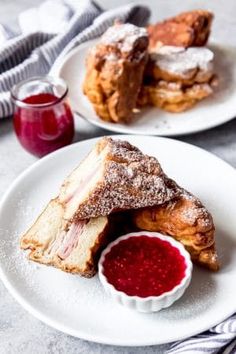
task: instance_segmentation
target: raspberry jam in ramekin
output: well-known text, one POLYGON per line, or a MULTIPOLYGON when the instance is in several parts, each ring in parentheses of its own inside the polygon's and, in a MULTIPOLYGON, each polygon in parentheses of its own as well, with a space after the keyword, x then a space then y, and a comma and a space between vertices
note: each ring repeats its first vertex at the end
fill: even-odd
POLYGON ((129 234, 121 237, 109 245, 102 254, 99 264, 99 277, 106 290, 121 303, 130 307, 135 308, 140 311, 148 312, 157 311, 164 307, 169 306, 181 296, 189 284, 191 278, 192 264, 188 253, 180 243, 169 237, 156 233, 146 232, 142 232, 129 234), (129 305, 129 299, 132 300, 129 305))

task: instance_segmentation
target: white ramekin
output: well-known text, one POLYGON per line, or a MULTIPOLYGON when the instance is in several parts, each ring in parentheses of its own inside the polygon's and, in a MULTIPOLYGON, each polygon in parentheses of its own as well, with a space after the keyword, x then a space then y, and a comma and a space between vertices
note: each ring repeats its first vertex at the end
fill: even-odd
POLYGON ((183 245, 171 237, 160 234, 161 233, 141 231, 142 232, 138 232, 130 233, 120 237, 113 242, 108 245, 106 249, 102 253, 99 262, 98 266, 98 270, 99 278, 105 290, 114 300, 123 305, 132 309, 136 310, 140 312, 156 312, 171 305, 182 296, 189 284, 191 280, 192 274, 192 264, 189 253, 185 249, 183 245), (157 237, 162 240, 169 242, 172 246, 178 249, 185 260, 186 264, 186 268, 185 275, 181 282, 177 285, 170 291, 162 294, 158 296, 151 296, 143 298, 136 296, 130 296, 123 292, 116 289, 113 285, 109 283, 103 272, 103 264, 106 254, 108 254, 113 246, 117 245, 121 240, 125 240, 131 237, 136 236, 140 236, 143 235, 153 237, 157 237))

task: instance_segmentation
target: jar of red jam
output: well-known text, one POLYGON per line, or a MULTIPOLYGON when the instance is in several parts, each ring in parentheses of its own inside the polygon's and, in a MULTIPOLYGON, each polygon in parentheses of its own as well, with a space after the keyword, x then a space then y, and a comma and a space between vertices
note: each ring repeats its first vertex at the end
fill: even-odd
POLYGON ((58 78, 44 77, 35 77, 20 83, 13 88, 11 94, 12 99, 15 104, 14 121, 14 128, 17 136, 22 146, 29 152, 36 156, 41 157, 72 142, 74 134, 74 119, 67 98, 68 88, 64 80, 58 78))

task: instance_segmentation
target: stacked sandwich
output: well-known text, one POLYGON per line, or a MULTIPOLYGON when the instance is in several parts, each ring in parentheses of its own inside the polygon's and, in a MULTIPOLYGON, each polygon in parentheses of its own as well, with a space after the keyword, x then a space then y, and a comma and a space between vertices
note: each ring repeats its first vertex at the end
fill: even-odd
POLYGON ((156 158, 145 155, 137 148, 124 141, 101 138, 89 154, 71 174, 64 181, 56 198, 52 199, 30 229, 21 238, 21 247, 29 252, 29 259, 41 263, 54 266, 68 272, 75 273, 88 277, 93 276, 96 272, 97 264, 101 250, 113 239, 126 230, 132 231, 139 230, 157 231, 172 236, 182 243, 190 253, 193 261, 212 270, 218 270, 218 264, 214 236, 214 224, 210 214, 198 199, 167 177, 156 158))
POLYGON ((204 47, 209 36, 213 15, 207 11, 199 10, 182 14, 155 25, 150 25, 147 29, 128 24, 116 23, 106 31, 95 46, 89 51, 86 61, 86 74, 83 86, 83 91, 93 105, 98 116, 103 120, 118 123, 128 123, 137 111, 144 106, 155 106, 171 112, 180 112, 190 108, 197 102, 213 93, 213 89, 217 84, 216 76, 213 71, 213 63, 214 55, 212 51, 204 47))
POLYGON ((213 15, 207 11, 199 10, 184 13, 156 24, 148 26, 149 38, 149 60, 144 79, 144 83, 139 96, 139 106, 152 105, 171 112, 181 112, 192 107, 199 101, 213 93, 213 89, 217 84, 217 78, 213 70, 213 65, 214 53, 209 49, 204 47, 207 42, 210 32, 213 15))

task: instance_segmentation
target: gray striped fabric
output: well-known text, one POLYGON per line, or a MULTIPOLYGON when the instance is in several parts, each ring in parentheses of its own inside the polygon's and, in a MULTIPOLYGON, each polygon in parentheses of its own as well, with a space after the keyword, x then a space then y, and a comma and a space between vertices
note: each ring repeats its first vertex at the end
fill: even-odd
POLYGON ((188 339, 174 343, 171 347, 166 353, 167 354, 206 354, 204 353, 213 354, 236 354, 236 314, 231 317, 216 326, 205 332, 188 339))
POLYGON ((140 26, 145 25, 149 17, 150 13, 149 9, 144 6, 127 5, 116 9, 104 12, 93 2, 88 2, 82 13, 75 13, 70 20, 64 32, 57 35, 40 32, 31 34, 26 36, 19 36, 11 40, 0 49, 0 118, 12 115, 13 111, 13 105, 10 99, 10 90, 14 85, 22 80, 30 77, 44 75, 49 72, 53 64, 60 54, 63 55, 75 46, 100 35, 113 23, 115 19, 119 19, 124 22, 130 22, 140 26))

